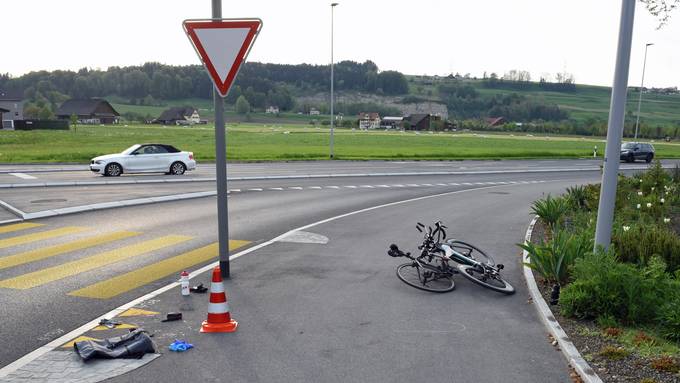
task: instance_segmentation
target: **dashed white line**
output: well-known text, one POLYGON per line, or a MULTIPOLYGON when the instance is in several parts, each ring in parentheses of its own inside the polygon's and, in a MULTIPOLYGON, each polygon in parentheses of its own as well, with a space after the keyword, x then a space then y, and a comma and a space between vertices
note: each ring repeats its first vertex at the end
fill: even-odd
POLYGON ((358 187, 363 188, 374 188, 374 186, 370 185, 361 185, 358 187))
POLYGON ((322 189, 322 187, 318 186, 309 186, 308 189, 313 189, 318 190, 322 189))
POLYGON ((260 192, 264 190, 261 188, 250 188, 246 190, 251 191, 260 191, 260 192))
POLYGON ((389 188, 392 186, 386 185, 382 184, 384 185, 376 185, 376 187, 383 188, 389 188))
POLYGON ((390 186, 394 187, 404 187, 404 185, 402 184, 394 184, 390 186))
POLYGON ((357 187, 358 186, 351 185, 346 185, 344 186, 345 188, 356 189, 357 187))
POLYGON ((31 179, 36 179, 38 178, 24 173, 8 173, 8 174, 19 178, 28 180, 31 179))
POLYGON ((330 185, 332 186, 325 186, 325 188, 332 189, 338 189, 341 187, 334 185, 330 185))
POLYGON ((297 186, 292 186, 294 187, 290 187, 287 189, 296 190, 301 190, 304 188, 297 186))
POLYGON ((458 183, 450 183, 447 185, 452 186, 460 186, 460 184, 458 183))
POLYGON ((447 186, 447 184, 441 183, 438 183, 434 185, 438 186, 447 186))
POLYGON ((229 189, 228 192, 241 192, 241 189, 229 189))
POLYGON ((418 187, 421 185, 415 184, 406 184, 406 186, 411 187, 418 187))
POLYGON ((284 189, 280 187, 271 187, 273 188, 269 188, 268 190, 281 191, 284 189))

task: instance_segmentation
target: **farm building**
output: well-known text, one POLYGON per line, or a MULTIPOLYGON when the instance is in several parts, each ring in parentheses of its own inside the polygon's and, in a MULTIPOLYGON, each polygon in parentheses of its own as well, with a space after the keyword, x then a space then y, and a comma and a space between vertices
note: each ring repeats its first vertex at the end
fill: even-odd
POLYGON ((183 107, 173 107, 166 110, 162 112, 160 116, 154 121, 157 123, 165 124, 186 125, 192 125, 200 123, 200 117, 196 108, 189 106, 183 107))
POLYGON ((76 115, 78 124, 117 124, 119 121, 119 113, 106 100, 94 98, 90 99, 79 100, 73 99, 65 101, 58 109, 56 113, 58 119, 63 120, 70 120, 72 115, 76 115))
POLYGON ((12 129, 14 126, 14 121, 19 120, 23 120, 23 92, 18 92, 4 91, 0 90, 0 108, 5 110, 2 114, 2 118, 0 118, 0 128, 12 129))
POLYGON ((380 128, 387 129, 398 129, 402 127, 404 118, 402 117, 396 117, 386 116, 381 119, 380 126, 380 128))
POLYGON ((359 125, 359 129, 379 129, 381 120, 379 114, 374 112, 368 113, 361 112, 358 117, 359 125))
POLYGON ((429 114, 412 114, 407 116, 404 120, 409 122, 411 130, 430 130, 430 124, 432 116, 429 114))

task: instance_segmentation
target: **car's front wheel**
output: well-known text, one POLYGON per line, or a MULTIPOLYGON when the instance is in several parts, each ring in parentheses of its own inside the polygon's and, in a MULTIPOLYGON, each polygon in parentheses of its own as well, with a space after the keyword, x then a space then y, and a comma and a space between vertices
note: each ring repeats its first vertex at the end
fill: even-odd
POLYGON ((181 162, 175 162, 171 165, 170 170, 170 174, 175 175, 183 175, 186 170, 186 166, 181 162))
POLYGON ((122 173, 122 168, 119 164, 115 163, 109 163, 105 168, 104 176, 120 176, 122 173))
POLYGON ((645 159, 646 163, 651 163, 651 162, 653 158, 653 153, 652 155, 651 153, 647 155, 645 159))

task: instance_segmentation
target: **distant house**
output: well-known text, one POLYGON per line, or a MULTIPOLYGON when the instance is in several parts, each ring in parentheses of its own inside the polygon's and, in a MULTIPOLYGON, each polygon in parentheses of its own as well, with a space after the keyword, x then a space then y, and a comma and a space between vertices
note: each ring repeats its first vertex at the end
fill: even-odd
POLYGON ((0 90, 0 108, 5 110, 2 114, 2 118, 0 118, 0 128, 13 129, 14 127, 14 121, 24 119, 23 112, 23 92, 4 91, 0 90))
POLYGON ((490 118, 486 118, 485 121, 486 122, 488 126, 492 127, 501 125, 505 123, 505 119, 502 117, 488 117, 490 118))
POLYGON ((183 107, 173 107, 166 110, 162 112, 160 116, 154 121, 157 123, 163 124, 184 125, 192 125, 201 123, 200 117, 196 108, 189 106, 185 106, 183 107))
POLYGON ((398 117, 386 116, 381 119, 380 126, 380 128, 385 129, 398 129, 402 127, 403 125, 404 117, 398 117))
POLYGON ((410 124, 410 130, 430 130, 430 124, 432 117, 430 114, 412 114, 403 119, 410 124))
POLYGON ((311 108, 309 112, 309 115, 320 115, 320 111, 314 108, 311 108))
POLYGON ((270 106, 266 109, 266 113, 269 114, 278 114, 279 112, 279 107, 277 106, 270 106))
POLYGON ((381 120, 379 114, 374 112, 368 113, 361 112, 358 117, 359 123, 359 128, 364 130, 369 129, 379 129, 381 120))
POLYGON ((0 109, 0 121, 3 121, 3 114, 5 113, 9 113, 9 110, 1 108, 0 109))
POLYGON ((78 123, 83 124, 118 124, 120 114, 112 107, 110 103, 102 99, 95 98, 93 99, 85 99, 81 100, 73 99, 65 101, 58 109, 56 113, 57 118, 61 120, 70 120, 71 116, 76 114, 78 123))

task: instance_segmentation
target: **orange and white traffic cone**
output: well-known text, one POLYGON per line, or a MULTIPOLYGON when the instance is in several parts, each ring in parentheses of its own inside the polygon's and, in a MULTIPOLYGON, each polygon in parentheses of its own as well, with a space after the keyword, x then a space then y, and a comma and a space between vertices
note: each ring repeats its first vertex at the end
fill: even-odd
POLYGON ((213 273, 210 291, 210 297, 207 320, 203 322, 200 332, 205 333, 228 332, 235 332, 239 323, 232 319, 230 315, 229 308, 219 266, 214 268, 213 273))

